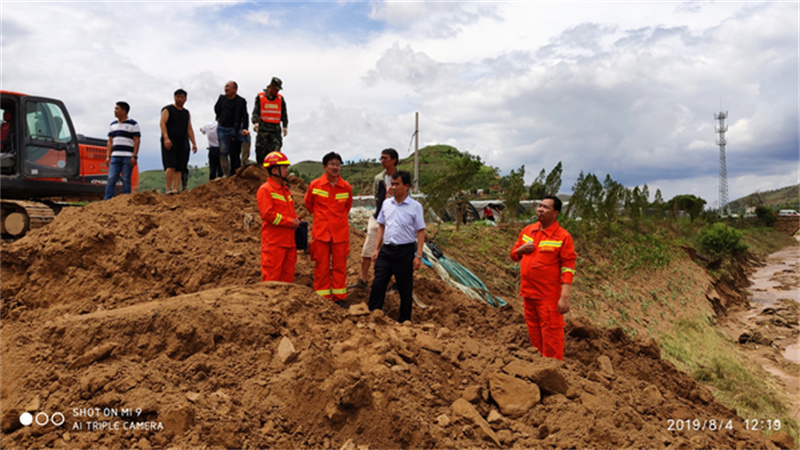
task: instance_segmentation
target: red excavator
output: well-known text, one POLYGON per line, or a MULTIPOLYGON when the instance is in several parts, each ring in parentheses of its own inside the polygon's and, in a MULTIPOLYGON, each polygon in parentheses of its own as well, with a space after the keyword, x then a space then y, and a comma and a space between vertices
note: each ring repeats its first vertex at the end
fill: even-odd
MULTIPOLYGON (((58 100, 5 91, 0 91, 0 109, 2 113, 2 123, 0 127, 0 197, 2 209, 0 228, 3 239, 16 239, 25 235, 29 230, 41 227, 52 221, 55 215, 64 207, 91 200, 103 200, 107 181, 108 167, 105 162, 106 140, 86 137, 76 133, 66 107, 58 100)), ((138 165, 132 174, 132 188, 134 192, 138 179, 138 165)), ((121 192, 121 180, 117 186, 117 192, 121 192)))

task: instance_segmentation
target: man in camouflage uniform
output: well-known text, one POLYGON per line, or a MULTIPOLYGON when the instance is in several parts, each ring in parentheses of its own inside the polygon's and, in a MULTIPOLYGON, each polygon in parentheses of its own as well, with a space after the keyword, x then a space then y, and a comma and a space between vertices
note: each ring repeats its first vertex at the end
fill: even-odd
POLYGON ((273 77, 270 84, 256 98, 251 120, 257 133, 256 144, 256 162, 261 165, 265 157, 272 152, 281 151, 282 145, 282 138, 288 134, 288 114, 284 98, 278 91, 282 89, 282 82, 278 77, 273 77))

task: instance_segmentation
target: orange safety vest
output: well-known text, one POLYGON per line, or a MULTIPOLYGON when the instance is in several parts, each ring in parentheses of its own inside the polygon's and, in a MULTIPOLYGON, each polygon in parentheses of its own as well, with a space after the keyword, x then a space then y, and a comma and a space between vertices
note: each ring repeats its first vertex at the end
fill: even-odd
POLYGON ((268 99, 265 92, 258 93, 260 102, 260 119, 264 122, 277 124, 281 122, 283 101, 282 96, 279 92, 273 100, 268 99))
POLYGON ((335 185, 331 185, 324 173, 320 178, 313 180, 310 184, 304 198, 304 204, 309 213, 315 215, 312 227, 312 238, 320 241, 337 243, 344 242, 349 242, 349 226, 348 215, 353 203, 352 189, 349 183, 340 177, 335 185))

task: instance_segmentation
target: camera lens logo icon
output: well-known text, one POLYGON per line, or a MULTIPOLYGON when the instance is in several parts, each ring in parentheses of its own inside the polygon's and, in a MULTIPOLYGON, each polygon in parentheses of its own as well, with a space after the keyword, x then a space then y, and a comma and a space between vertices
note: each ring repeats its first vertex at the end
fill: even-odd
POLYGON ((28 412, 22 413, 19 418, 20 423, 24 426, 30 426, 34 423, 40 426, 44 426, 50 423, 56 426, 62 426, 65 421, 65 416, 59 412, 54 413, 50 416, 41 410, 34 415, 28 412))

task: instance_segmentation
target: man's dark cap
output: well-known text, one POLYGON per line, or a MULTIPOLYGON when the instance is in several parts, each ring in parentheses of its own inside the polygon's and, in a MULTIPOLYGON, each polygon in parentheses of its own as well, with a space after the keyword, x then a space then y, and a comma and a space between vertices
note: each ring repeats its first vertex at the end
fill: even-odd
POLYGON ((271 81, 270 85, 273 86, 279 90, 282 90, 282 81, 281 79, 277 77, 273 77, 271 81))

